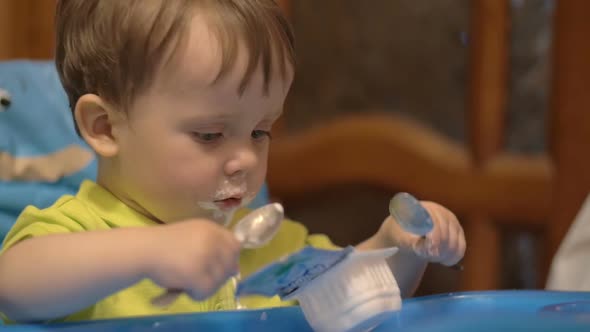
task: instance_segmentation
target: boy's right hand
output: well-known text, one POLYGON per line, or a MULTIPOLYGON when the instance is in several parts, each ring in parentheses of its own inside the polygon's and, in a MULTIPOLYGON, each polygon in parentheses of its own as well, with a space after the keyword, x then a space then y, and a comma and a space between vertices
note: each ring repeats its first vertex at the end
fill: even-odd
POLYGON ((162 287, 169 289, 182 290, 195 300, 204 300, 212 295, 232 276, 238 273, 239 267, 240 244, 231 231, 211 221, 200 219, 195 219, 151 228, 152 234, 153 248, 147 272, 149 278, 162 287))

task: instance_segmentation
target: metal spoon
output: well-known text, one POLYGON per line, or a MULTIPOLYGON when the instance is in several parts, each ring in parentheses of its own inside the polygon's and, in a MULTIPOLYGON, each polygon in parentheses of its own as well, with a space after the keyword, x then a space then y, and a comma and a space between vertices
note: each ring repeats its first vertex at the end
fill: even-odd
MULTIPOLYGON (((278 203, 272 203, 259 208, 251 212, 239 221, 233 229, 233 233, 243 248, 249 249, 261 247, 267 244, 275 235, 280 228, 284 215, 284 211, 282 205, 278 203)), ((168 289, 166 292, 152 299, 152 304, 159 307, 166 307, 172 304, 183 292, 182 290, 172 289, 168 289)))
POLYGON ((241 244, 242 248, 250 249, 264 246, 273 238, 279 229, 284 218, 284 210, 281 204, 277 203, 272 203, 259 208, 251 212, 238 222, 233 229, 233 233, 241 244))
MULTIPOLYGON (((390 214, 404 230, 413 234, 424 237, 433 230, 434 224, 429 214, 416 198, 408 193, 402 192, 397 194, 390 200, 389 209, 390 214)), ((459 263, 449 267, 456 270, 463 270, 463 266, 459 263)))

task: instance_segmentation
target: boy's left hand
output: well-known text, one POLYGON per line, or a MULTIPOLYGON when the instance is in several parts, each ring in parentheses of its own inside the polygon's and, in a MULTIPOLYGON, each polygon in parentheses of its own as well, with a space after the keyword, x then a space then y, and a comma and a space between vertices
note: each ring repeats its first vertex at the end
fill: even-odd
POLYGON ((447 266, 451 266, 456 264, 463 258, 466 247, 466 243, 463 230, 457 218, 452 212, 440 205, 435 203, 422 201, 421 204, 428 212, 434 224, 432 231, 423 237, 405 231, 390 215, 384 222, 379 232, 382 237, 386 241, 392 246, 396 246, 403 252, 412 252, 417 256, 431 262, 440 263, 447 266))

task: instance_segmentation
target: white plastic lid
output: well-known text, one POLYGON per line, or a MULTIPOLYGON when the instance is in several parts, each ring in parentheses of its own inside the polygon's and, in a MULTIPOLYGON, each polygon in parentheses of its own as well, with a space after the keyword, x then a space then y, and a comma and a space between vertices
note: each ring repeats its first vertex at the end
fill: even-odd
POLYGON ((368 331, 375 327, 389 317, 391 313, 401 309, 401 299, 399 287, 385 259, 391 256, 397 252, 397 247, 388 249, 366 252, 353 252, 343 261, 292 294, 287 299, 297 299, 308 322, 316 332, 368 331))

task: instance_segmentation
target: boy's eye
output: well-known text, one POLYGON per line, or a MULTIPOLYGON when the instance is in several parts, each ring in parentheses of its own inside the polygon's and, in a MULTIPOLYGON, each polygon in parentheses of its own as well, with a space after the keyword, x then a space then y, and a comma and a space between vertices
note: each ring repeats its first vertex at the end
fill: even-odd
POLYGON ((251 136, 252 138, 258 140, 266 138, 266 137, 271 138, 271 134, 269 131, 261 130, 253 130, 251 136))
POLYGON ((198 133, 196 132, 192 135, 200 141, 208 143, 213 142, 223 137, 223 134, 221 133, 198 133))

